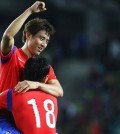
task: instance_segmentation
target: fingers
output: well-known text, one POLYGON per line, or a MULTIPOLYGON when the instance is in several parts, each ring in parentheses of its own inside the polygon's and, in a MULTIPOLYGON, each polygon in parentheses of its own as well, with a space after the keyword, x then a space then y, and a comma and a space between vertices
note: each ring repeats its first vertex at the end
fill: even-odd
POLYGON ((41 9, 45 8, 45 3, 44 2, 40 2, 39 6, 37 6, 41 9))
POLYGON ((32 89, 37 89, 38 88, 38 84, 35 83, 37 82, 27 81, 29 80, 25 80, 21 82, 17 82, 19 83, 15 86, 14 91, 18 93, 22 93, 20 92, 24 93, 29 90, 31 89, 34 90, 32 89))
POLYGON ((47 10, 46 9, 45 4, 46 3, 38 1, 34 3, 30 8, 30 9, 32 12, 33 13, 37 13, 43 11, 47 10))
POLYGON ((38 7, 40 11, 44 11, 47 10, 45 6, 45 3, 44 2, 40 2, 39 6, 38 7))
POLYGON ((19 82, 16 86, 14 90, 19 93, 28 91, 29 90, 29 86, 26 82, 22 81, 24 82, 19 82))

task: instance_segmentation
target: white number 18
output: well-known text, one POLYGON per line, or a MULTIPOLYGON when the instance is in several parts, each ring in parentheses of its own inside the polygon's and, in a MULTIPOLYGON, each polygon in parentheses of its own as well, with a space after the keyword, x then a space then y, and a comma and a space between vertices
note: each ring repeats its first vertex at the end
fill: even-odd
MULTIPOLYGON (((56 123, 55 123, 54 108, 54 104, 52 100, 48 99, 47 99, 43 102, 43 106, 46 112, 46 116, 45 114, 46 119, 46 123, 48 127, 53 128, 54 128, 56 123), (51 105, 51 109, 48 108, 48 104, 51 105), (52 122, 50 121, 50 117, 52 117, 52 122)), ((37 105, 35 99, 32 99, 27 102, 27 103, 32 106, 35 117, 36 125, 37 128, 40 128, 41 126, 40 117, 40 113, 39 113, 37 105)))

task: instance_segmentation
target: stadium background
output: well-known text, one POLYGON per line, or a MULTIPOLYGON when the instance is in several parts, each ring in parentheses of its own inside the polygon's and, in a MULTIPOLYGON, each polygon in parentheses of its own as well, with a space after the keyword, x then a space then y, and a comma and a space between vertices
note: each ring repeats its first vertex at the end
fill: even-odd
MULTIPOLYGON (((38 15, 34 14, 35 15, 30 16, 28 20, 34 17, 38 16, 43 18, 47 18, 55 27, 56 31, 56 35, 52 39, 43 55, 45 55, 54 67, 56 74, 62 85, 64 90, 64 97, 59 99, 59 116, 57 125, 58 133, 61 134, 120 134, 120 68, 120 4, 120 0, 44 0, 46 3, 47 11, 38 15)), ((0 2, 0 37, 2 37, 2 34, 9 24, 28 7, 36 1, 34 0, 4 0, 0 2)), ((16 39, 15 44, 20 48, 22 44, 21 38, 22 34, 22 28, 18 35, 14 38, 16 39)))

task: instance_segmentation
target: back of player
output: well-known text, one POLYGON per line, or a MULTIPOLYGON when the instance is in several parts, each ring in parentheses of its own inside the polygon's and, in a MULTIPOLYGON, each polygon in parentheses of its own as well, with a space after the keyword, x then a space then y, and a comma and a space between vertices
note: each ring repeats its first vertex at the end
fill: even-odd
MULTIPOLYGON (((9 109, 12 111, 16 125, 22 132, 24 134, 55 134, 56 132, 56 124, 58 109, 57 105, 57 101, 56 97, 46 93, 39 90, 38 91, 34 90, 31 90, 25 93, 21 93, 17 94, 11 90, 9 90, 7 97, 9 98, 6 100, 11 100, 13 101, 8 101, 9 105, 9 109)), ((47 81, 50 68, 49 64, 48 64, 46 59, 42 57, 38 57, 40 58, 31 58, 26 62, 23 74, 24 75, 24 79, 27 80, 43 82, 45 83, 47 81)))
POLYGON ((24 94, 14 94, 13 92, 13 100, 12 111, 17 127, 21 130, 23 134, 55 134, 56 132, 56 124, 58 109, 57 105, 57 101, 56 97, 53 96, 49 94, 45 93, 41 91, 31 91, 24 94))

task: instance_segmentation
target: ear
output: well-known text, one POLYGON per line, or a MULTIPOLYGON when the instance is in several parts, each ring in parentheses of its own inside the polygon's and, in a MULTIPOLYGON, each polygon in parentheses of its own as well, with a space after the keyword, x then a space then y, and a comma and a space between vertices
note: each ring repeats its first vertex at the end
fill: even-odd
POLYGON ((44 77, 42 81, 42 83, 46 83, 48 79, 48 75, 44 77))
POLYGON ((32 35, 30 32, 26 32, 26 39, 30 39, 32 35))

